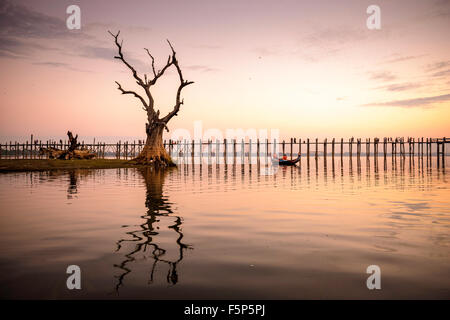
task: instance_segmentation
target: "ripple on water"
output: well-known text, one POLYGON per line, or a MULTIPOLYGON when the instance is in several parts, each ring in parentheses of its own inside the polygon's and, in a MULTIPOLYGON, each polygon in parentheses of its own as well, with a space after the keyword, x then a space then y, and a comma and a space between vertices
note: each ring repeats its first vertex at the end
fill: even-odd
POLYGON ((309 167, 304 161, 301 168, 281 168, 271 176, 263 167, 244 165, 181 166, 177 169, 163 172, 140 169, 81 170, 0 174, 0 284, 4 289, 1 297, 49 298, 66 297, 64 268, 71 264, 80 264, 89 284, 84 297, 109 297, 108 293, 120 291, 120 297, 149 298, 155 297, 202 298, 301 298, 371 298, 365 286, 367 265, 375 264, 381 266, 384 287, 379 297, 392 298, 450 298, 450 232, 450 197, 447 168, 430 168, 393 166, 385 168, 381 165, 350 165, 348 159, 324 166, 322 161, 309 167), (26 284, 40 274, 40 279, 31 290, 26 284), (49 291, 44 283, 51 283, 53 290, 49 291))

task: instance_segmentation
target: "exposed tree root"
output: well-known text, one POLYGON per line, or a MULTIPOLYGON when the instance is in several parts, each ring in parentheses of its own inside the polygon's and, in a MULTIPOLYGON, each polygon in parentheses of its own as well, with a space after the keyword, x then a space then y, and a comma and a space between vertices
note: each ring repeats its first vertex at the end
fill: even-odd
POLYGON ((156 167, 173 167, 177 165, 172 161, 170 156, 167 152, 162 145, 160 146, 154 147, 148 144, 147 144, 138 156, 131 162, 142 165, 152 165, 156 167))

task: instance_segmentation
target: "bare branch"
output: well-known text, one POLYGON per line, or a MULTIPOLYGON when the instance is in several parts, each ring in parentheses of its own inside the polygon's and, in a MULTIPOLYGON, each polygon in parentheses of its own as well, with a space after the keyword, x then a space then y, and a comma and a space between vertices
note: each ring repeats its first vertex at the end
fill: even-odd
POLYGON ((150 57, 152 61, 152 69, 154 76, 155 78, 157 74, 156 75, 155 64, 155 60, 153 56, 152 56, 147 48, 143 48, 147 51, 147 53, 150 57))
POLYGON ((128 90, 124 90, 121 86, 119 82, 116 81, 116 83, 118 86, 118 91, 119 89, 122 93, 123 94, 129 94, 133 95, 141 101, 143 105, 143 109, 146 111, 148 110, 148 106, 144 99, 140 95, 133 91, 128 90))
MULTIPOLYGON (((147 96, 148 96, 149 102, 147 103, 143 97, 133 91, 123 89, 117 81, 118 89, 124 94, 132 94, 142 102, 144 110, 147 111, 149 122, 155 121, 164 123, 165 124, 174 116, 176 116, 183 102, 181 94, 183 88, 195 82, 184 80, 182 72, 177 59, 176 58, 176 51, 168 39, 167 41, 172 52, 172 53, 168 58, 165 66, 156 72, 155 65, 155 59, 147 48, 144 48, 151 59, 152 65, 153 79, 149 80, 146 74, 144 74, 144 81, 137 73, 137 72, 125 59, 122 52, 122 47, 123 41, 119 42, 120 31, 118 31, 116 35, 109 31, 108 31, 114 39, 116 45, 118 49, 118 56, 113 57, 120 60, 132 71, 134 77, 139 85, 144 89, 147 96), (173 65, 176 67, 180 82, 180 84, 177 90, 175 106, 174 106, 172 111, 167 114, 164 118, 160 119, 159 116, 159 111, 155 113, 154 104, 154 100, 150 91, 150 87, 155 84, 160 77, 164 75, 165 71, 173 65)), ((168 130, 167 125, 166 128, 168 130)))
POLYGON ((156 71, 154 67, 154 59, 147 49, 146 48, 147 52, 152 59, 152 67, 154 75, 154 78, 150 81, 148 83, 148 87, 149 87, 155 84, 160 77, 164 74, 166 70, 176 62, 175 52, 170 42, 167 40, 172 51, 172 55, 169 55, 166 64, 162 69, 157 72, 154 71, 156 71))
POLYGON ((143 87, 146 85, 142 79, 138 76, 137 72, 125 59, 122 52, 123 39, 120 44, 118 39, 120 32, 119 30, 117 33, 118 34, 114 34, 110 31, 108 31, 114 39, 116 45, 118 49, 118 55, 113 58, 121 60, 132 72, 134 77, 139 85, 143 87))
POLYGON ((125 59, 122 52, 122 48, 123 40, 120 44, 118 38, 120 34, 120 29, 115 35, 110 31, 108 31, 114 39, 116 45, 118 49, 118 56, 113 57, 120 60, 131 70, 136 81, 139 86, 143 87, 148 98, 150 102, 146 103, 142 97, 131 91, 127 91, 127 93, 133 94, 139 98, 143 104, 145 110, 149 112, 154 113, 154 109, 153 108, 154 104, 154 100, 149 89, 150 85, 149 85, 147 80, 147 76, 145 74, 145 81, 143 81, 141 77, 138 76, 137 72, 125 59))
POLYGON ((179 65, 178 61, 176 58, 176 53, 172 45, 168 39, 167 41, 172 51, 172 64, 176 66, 177 72, 179 76, 180 84, 178 88, 176 98, 176 102, 174 107, 172 111, 161 120, 165 122, 166 123, 174 116, 176 116, 181 106, 184 102, 181 98, 181 92, 183 88, 195 82, 191 81, 184 80, 181 69, 179 65))
POLYGON ((191 81, 184 80, 182 71, 181 70, 180 66, 176 57, 176 53, 175 50, 169 40, 167 38, 167 43, 169 44, 170 48, 172 51, 172 64, 177 68, 178 76, 180 80, 180 85, 178 86, 177 95, 175 101, 175 106, 174 106, 172 111, 167 114, 162 120, 166 123, 175 116, 177 115, 178 111, 180 111, 180 108, 184 101, 181 97, 181 91, 185 87, 195 82, 191 81))
POLYGON ((157 81, 165 72, 172 64, 173 66, 173 60, 171 56, 169 56, 166 64, 162 69, 158 71, 152 80, 148 82, 148 87, 149 87, 155 84, 157 81))
POLYGON ((182 104, 184 104, 184 100, 182 99, 181 98, 181 93, 182 89, 186 86, 195 83, 192 81, 184 81, 184 82, 180 84, 178 89, 177 91, 176 102, 174 107, 172 111, 163 118, 162 121, 164 121, 166 124, 173 116, 177 116, 177 114, 179 111, 182 104))

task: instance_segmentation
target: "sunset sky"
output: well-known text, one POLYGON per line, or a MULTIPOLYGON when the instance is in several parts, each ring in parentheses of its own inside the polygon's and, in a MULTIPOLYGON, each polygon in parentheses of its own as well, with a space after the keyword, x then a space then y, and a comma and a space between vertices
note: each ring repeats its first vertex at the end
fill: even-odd
MULTIPOLYGON (((228 0, 158 1, 64 0, 10 1, 0 0, 0 142, 27 136, 60 138, 69 129, 84 137, 144 137, 146 116, 137 99, 119 92, 114 81, 119 81, 125 89, 139 90, 128 69, 113 57, 116 52, 112 38, 107 31, 121 31, 125 56, 141 73, 151 74, 150 60, 143 48, 148 48, 156 58, 157 68, 163 67, 170 52, 166 38, 174 45, 185 78, 196 82, 183 90, 184 104, 179 115, 170 122, 168 137, 177 127, 192 131, 194 121, 202 120, 203 129, 279 129, 282 137, 354 137, 414 136, 437 137, 450 136, 450 1, 441 0, 421 1, 304 1, 228 0), (75 3, 81 7, 81 30, 69 30, 66 26, 66 7, 75 3), (366 26, 367 6, 375 4, 381 7, 381 30, 369 30, 366 26)), ((163 115, 173 108, 178 79, 174 69, 154 89, 156 105, 163 115)))

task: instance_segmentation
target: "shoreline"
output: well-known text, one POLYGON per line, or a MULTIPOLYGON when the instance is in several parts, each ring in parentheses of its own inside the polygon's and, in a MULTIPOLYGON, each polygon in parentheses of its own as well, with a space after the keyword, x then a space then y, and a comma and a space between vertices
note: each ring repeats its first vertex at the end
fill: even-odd
POLYGON ((138 165, 133 163, 129 160, 105 159, 81 160, 66 160, 44 159, 0 159, 0 173, 28 171, 37 171, 60 170, 83 169, 103 169, 126 168, 134 168, 143 167, 143 165, 138 165))

